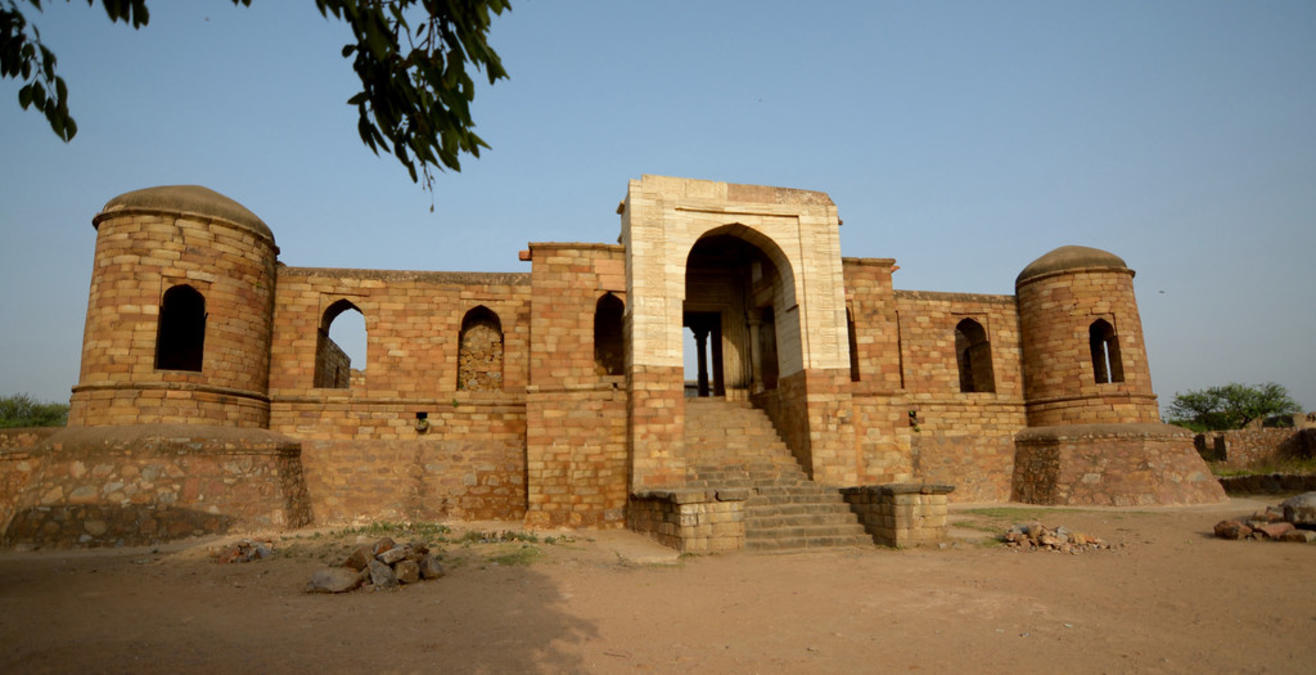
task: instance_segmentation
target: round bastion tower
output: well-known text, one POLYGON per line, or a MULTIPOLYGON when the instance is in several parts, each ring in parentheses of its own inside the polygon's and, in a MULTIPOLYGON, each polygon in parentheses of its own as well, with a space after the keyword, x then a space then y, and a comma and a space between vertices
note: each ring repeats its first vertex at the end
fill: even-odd
POLYGON ((1100 249, 1064 245, 1031 262, 1015 279, 1020 320, 1025 400, 1029 427, 1076 424, 1159 423, 1159 413, 1152 387, 1132 281, 1134 273, 1121 258, 1100 249))
POLYGON ((92 222, 98 231, 85 328, 79 384, 73 388, 69 424, 82 426, 180 423, 260 428, 269 426, 268 377, 277 248, 271 231, 254 213, 227 197, 201 186, 162 186, 125 193, 110 200, 92 222))

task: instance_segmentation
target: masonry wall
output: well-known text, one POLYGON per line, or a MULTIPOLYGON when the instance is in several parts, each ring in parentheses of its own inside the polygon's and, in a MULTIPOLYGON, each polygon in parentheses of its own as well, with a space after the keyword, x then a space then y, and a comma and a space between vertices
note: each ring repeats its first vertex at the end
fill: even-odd
POLYGON ((3 531, 4 545, 22 544, 41 547, 140 545, 195 535, 280 527, 300 527, 310 521, 297 442, 264 430, 192 425, 135 425, 112 427, 70 427, 50 436, 30 453, 31 480, 14 495, 12 516, 3 531))
POLYGON ((532 262, 531 332, 534 337, 529 353, 529 385, 526 396, 528 430, 526 440, 528 523, 535 526, 589 526, 620 527, 624 525, 628 487, 627 434, 627 393, 625 376, 609 375, 595 363, 595 312, 599 299, 610 293, 625 303, 625 263, 621 246, 599 244, 533 243, 528 252, 532 262))
POLYGON ((275 250, 273 241, 226 220, 130 209, 103 214, 96 219, 98 232, 83 344, 80 378, 71 399, 70 426, 158 423, 214 424, 245 427, 264 427, 268 419, 266 391, 271 329, 269 318, 273 299, 275 250), (186 284, 203 295, 207 314, 202 371, 156 370, 155 351, 160 307, 164 293, 172 287, 186 284))
POLYGON ((1220 461, 1232 468, 1248 468, 1254 465, 1294 458, 1309 458, 1316 454, 1316 429, 1270 428, 1255 428, 1212 432, 1196 435, 1195 444, 1203 459, 1220 461))
POLYGON ((1192 433, 1178 427, 1156 423, 1152 424, 1087 424, 1029 428, 1016 436, 1017 452, 1013 484, 1013 500, 1039 504, 1120 506, 1217 503, 1225 500, 1224 490, 1192 447, 1192 433))
POLYGON ((843 258, 847 310, 854 337, 850 377, 851 400, 854 412, 855 441, 860 455, 858 486, 908 481, 912 479, 911 433, 902 369, 900 320, 892 286, 893 259, 843 258))
POLYGON ((1024 371, 1024 396, 1028 404, 1028 423, 1032 426, 1092 423, 1159 423, 1159 413, 1152 387, 1130 270, 1084 268, 1046 274, 1019 283, 1018 296, 1024 371), (1089 327, 1100 318, 1111 324, 1117 334, 1124 381, 1097 384, 1089 342, 1089 327))
POLYGON ((1014 455, 1013 435, 1026 425, 1016 303, 1012 296, 895 290, 895 306, 900 318, 901 363, 907 409, 917 414, 910 438, 913 471, 920 481, 956 485, 951 499, 962 502, 1001 501, 1009 499, 1014 455), (956 351, 956 326, 965 319, 972 319, 983 327, 989 341, 995 392, 963 392, 956 351))
POLYGON ((280 267, 270 364, 271 429, 304 441, 303 457, 311 503, 317 522, 344 522, 373 519, 522 518, 526 501, 526 393, 530 324, 530 275, 329 269, 280 267), (363 312, 367 333, 366 365, 347 388, 315 388, 317 337, 325 309, 344 298, 363 312), (502 390, 472 391, 457 388, 461 325, 466 314, 481 305, 496 315, 503 334, 502 390), (417 413, 426 413, 429 428, 417 431, 417 413))

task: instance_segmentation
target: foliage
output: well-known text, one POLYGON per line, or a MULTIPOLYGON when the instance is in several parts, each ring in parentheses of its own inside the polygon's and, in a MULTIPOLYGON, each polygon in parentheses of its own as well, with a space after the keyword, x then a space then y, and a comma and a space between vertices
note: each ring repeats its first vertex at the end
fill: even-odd
POLYGON ((0 428, 65 426, 70 406, 62 403, 40 403, 24 393, 0 398, 0 428))
POLYGON ((1167 410, 1169 422, 1198 432, 1244 428, 1252 421, 1274 415, 1292 414, 1300 411, 1299 405, 1290 396, 1285 387, 1272 382, 1254 386, 1235 383, 1178 393, 1167 410))
MULTIPOLYGON (((507 0, 314 0, 322 16, 345 21, 351 28, 356 43, 343 46, 342 57, 350 58, 363 88, 346 102, 358 109, 358 132, 363 143, 375 153, 391 151, 416 183, 423 176, 425 189, 432 189, 432 169, 460 171, 460 153, 478 157, 480 148, 490 147, 474 131, 469 107, 476 89, 466 65, 484 72, 490 84, 507 77, 499 57, 486 40, 493 16, 511 8, 507 0)), ((20 79, 19 104, 24 110, 30 106, 44 114, 53 132, 66 143, 76 135, 78 126, 70 114, 66 82, 56 72, 56 55, 42 43, 39 30, 29 22, 19 6, 22 0, 0 0, 0 77, 20 79)), ((112 24, 121 21, 136 29, 149 24, 148 0, 99 0, 112 24)), ((25 0, 40 13, 42 0, 25 0)), ((230 0, 235 5, 249 6, 252 0, 230 0)), ((98 0, 87 0, 88 6, 94 6, 98 0)))

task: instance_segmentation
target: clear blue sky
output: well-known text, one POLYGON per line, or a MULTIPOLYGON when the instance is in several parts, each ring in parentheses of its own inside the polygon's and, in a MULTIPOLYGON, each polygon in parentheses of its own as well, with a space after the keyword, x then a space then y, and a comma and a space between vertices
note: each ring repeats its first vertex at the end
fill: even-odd
POLYGON ((204 184, 243 203, 270 224, 288 265, 444 270, 529 271, 515 256, 528 241, 615 241, 626 180, 650 173, 824 190, 840 207, 844 255, 897 258, 897 288, 1012 294, 1014 277, 1029 261, 1059 245, 1080 244, 1111 250, 1133 266, 1155 388, 1165 405, 1176 391, 1233 381, 1282 383, 1308 409, 1316 408, 1316 282, 1316 2, 835 2, 521 2, 495 23, 492 39, 512 79, 480 88, 475 108, 479 131, 494 148, 436 181, 436 208, 392 158, 371 156, 355 133, 354 74, 338 52, 349 36, 343 24, 321 19, 310 0, 257 0, 252 8, 236 8, 227 0, 155 0, 150 26, 136 32, 80 2, 52 2, 34 19, 58 55, 80 131, 71 144, 59 143, 38 115, 18 109, 15 80, 0 80, 0 316, 0 390, 64 401, 77 378, 94 236, 89 220, 108 199, 127 190, 163 184, 204 184))

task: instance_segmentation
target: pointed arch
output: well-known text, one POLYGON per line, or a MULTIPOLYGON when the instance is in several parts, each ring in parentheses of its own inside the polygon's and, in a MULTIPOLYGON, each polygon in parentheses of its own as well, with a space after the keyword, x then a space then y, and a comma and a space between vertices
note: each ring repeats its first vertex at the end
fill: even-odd
POLYGON ((1124 377, 1119 346, 1118 337, 1113 326, 1104 319, 1098 319, 1091 324, 1089 329, 1090 347, 1093 369, 1094 379, 1097 384, 1124 382, 1124 377))
POLYGON ((978 392, 995 392, 994 373, 990 344, 986 332, 981 323, 973 319, 967 318, 960 321, 955 328, 955 337, 956 355, 961 392, 969 393, 978 392))
POLYGON ((158 317, 155 357, 155 369, 202 372, 206 321, 205 297, 190 285, 183 284, 171 287, 163 294, 158 317))
POLYGON ((313 386, 320 388, 336 388, 345 389, 351 386, 353 367, 359 365, 358 372, 364 370, 365 363, 355 364, 346 352, 331 337, 331 329, 340 316, 349 311, 355 311, 359 316, 360 326, 358 339, 363 343, 367 342, 364 313, 357 305, 346 299, 339 299, 328 306, 323 314, 318 328, 315 369, 313 386))
POLYGON ((595 369, 598 374, 612 376, 624 374, 625 362, 625 348, 623 334, 624 303, 610 292, 600 297, 596 303, 594 318, 594 353, 595 369))
POLYGON ((458 374, 457 389, 468 391, 498 391, 502 389, 504 352, 503 334, 498 314, 481 304, 467 312, 463 319, 459 335, 458 374))

